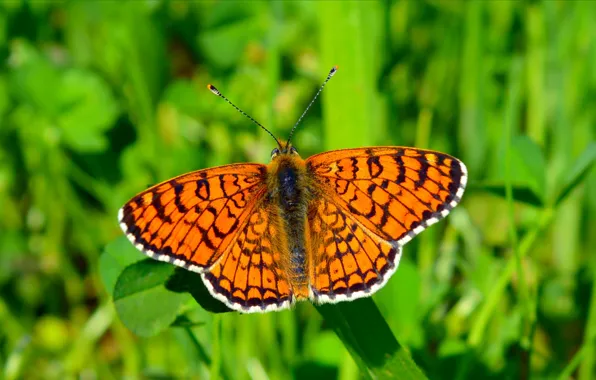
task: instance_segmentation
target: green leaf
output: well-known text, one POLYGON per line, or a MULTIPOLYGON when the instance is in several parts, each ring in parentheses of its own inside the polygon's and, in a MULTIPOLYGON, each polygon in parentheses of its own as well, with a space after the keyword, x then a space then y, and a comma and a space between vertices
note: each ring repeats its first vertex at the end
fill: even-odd
POLYGON ((596 160, 596 143, 591 142, 577 159, 567 172, 568 174, 560 184, 556 199, 554 204, 558 205, 566 199, 566 198, 577 185, 582 182, 583 179, 587 174, 596 160))
POLYGON ((369 378, 386 379, 393 379, 398 377, 402 379, 426 379, 425 375, 416 365, 407 350, 399 344, 377 307, 371 298, 364 298, 349 302, 344 302, 332 305, 320 305, 315 307, 334 330, 347 348, 363 374, 367 374, 369 378))
POLYGON ((131 264, 122 272, 117 281, 114 291, 114 301, 118 315, 122 321, 131 331, 141 336, 152 336, 157 334, 169 327, 184 309, 186 303, 191 299, 187 293, 178 293, 168 290, 165 285, 167 281, 177 268, 170 264, 150 259, 131 264))
POLYGON ((539 146, 527 136, 518 136, 513 139, 511 147, 512 150, 511 165, 513 180, 513 184, 523 185, 524 184, 532 190, 540 199, 544 200, 545 196, 546 180, 546 168, 544 156, 539 146))
MULTIPOLYGON (((533 206, 540 207, 544 205, 544 203, 541 196, 535 192, 532 188, 522 185, 513 185, 512 190, 513 200, 528 204, 533 206)), ((492 183, 476 184, 471 184, 469 187, 476 190, 483 191, 505 198, 506 196, 505 184, 500 182, 490 182, 492 183)))
POLYGON ((80 152, 100 152, 105 150, 109 144, 103 133, 113 125, 119 112, 117 104, 107 84, 99 77, 93 73, 81 70, 72 70, 64 73, 59 94, 62 111, 58 118, 58 123, 62 130, 64 142, 73 149, 80 152))
POLYGON ((56 68, 46 59, 38 53, 37 49, 23 40, 15 41, 12 54, 16 63, 11 73, 10 80, 10 86, 15 95, 17 100, 33 107, 40 113, 46 116, 51 116, 56 115, 59 110, 58 91, 61 87, 60 74, 56 68))
POLYGON ((213 297, 205 286, 199 274, 194 272, 189 271, 182 268, 176 268, 175 272, 167 282, 166 287, 173 292, 186 292, 190 294, 203 309, 213 313, 220 313, 233 311, 220 301, 213 297))
POLYGON ((204 32, 199 34, 197 41, 207 59, 214 65, 223 68, 228 68, 236 65, 244 52, 247 44, 255 37, 260 34, 264 26, 257 10, 261 7, 260 5, 248 6, 242 2, 236 3, 218 2, 211 12, 206 12, 202 13, 203 21, 208 27, 204 32), (221 22, 224 18, 228 18, 228 22, 221 22))
POLYGON ((117 279, 125 268, 134 263, 147 257, 135 248, 125 236, 120 236, 109 244, 108 243, 99 259, 99 271, 101 279, 107 291, 113 295, 114 289, 117 279))

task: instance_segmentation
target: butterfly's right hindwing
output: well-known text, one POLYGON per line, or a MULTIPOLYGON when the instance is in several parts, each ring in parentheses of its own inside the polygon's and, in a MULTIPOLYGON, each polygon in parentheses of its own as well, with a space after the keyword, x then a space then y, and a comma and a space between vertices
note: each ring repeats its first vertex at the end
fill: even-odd
POLYGON ((312 264, 310 284, 312 301, 319 303, 331 303, 363 297, 373 293, 385 284, 397 267, 401 254, 401 247, 378 237, 360 224, 354 216, 341 210, 334 202, 324 198, 319 198, 310 205, 309 220, 311 239, 312 264))

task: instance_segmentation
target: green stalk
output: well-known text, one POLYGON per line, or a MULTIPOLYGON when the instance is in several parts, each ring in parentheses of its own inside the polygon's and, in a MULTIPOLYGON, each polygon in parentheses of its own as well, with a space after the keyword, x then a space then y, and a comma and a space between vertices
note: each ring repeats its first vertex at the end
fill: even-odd
MULTIPOLYGON (((584 344, 581 351, 584 353, 579 370, 579 380, 588 380, 593 378, 595 368, 596 352, 596 280, 593 279, 592 284, 590 304, 584 336, 584 344)), ((596 269, 596 255, 592 255, 592 264, 591 266, 593 274, 596 269)), ((575 355, 579 357, 579 352, 575 355)))
POLYGON ((522 259, 518 244, 518 237, 516 227, 512 183, 511 153, 512 153, 511 145, 514 134, 513 128, 514 124, 518 122, 519 115, 520 101, 519 101, 522 64, 521 58, 515 58, 512 63, 510 73, 509 88, 505 113, 504 137, 505 145, 505 187, 509 224, 508 232, 515 261, 518 280, 519 296, 518 302, 521 304, 524 311, 524 318, 521 342, 522 347, 529 350, 531 343, 529 335, 534 318, 532 318, 532 311, 524 272, 522 259))
POLYGON ((481 346, 487 327, 490 318, 493 314, 499 301, 503 298, 506 288, 516 270, 518 260, 523 260, 544 228, 552 222, 554 215, 553 209, 544 209, 540 215, 537 223, 534 228, 525 234, 518 247, 518 256, 510 256, 505 267, 479 311, 477 316, 470 329, 470 333, 468 337, 468 344, 473 348, 481 346))
POLYGON ((210 368, 210 377, 212 380, 216 380, 220 378, 221 356, 221 336, 220 332, 221 328, 221 315, 214 313, 212 321, 212 335, 211 339, 212 343, 212 360, 210 368))

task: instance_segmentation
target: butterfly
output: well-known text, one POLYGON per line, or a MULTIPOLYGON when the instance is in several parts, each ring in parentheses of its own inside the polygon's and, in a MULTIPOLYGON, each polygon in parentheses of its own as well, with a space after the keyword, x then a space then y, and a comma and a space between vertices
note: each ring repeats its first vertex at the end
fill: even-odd
MULTIPOLYGON (((118 217, 121 228, 132 243, 148 256, 198 273, 211 294, 230 308, 242 312, 265 312, 289 308, 297 301, 309 299, 317 304, 347 301, 371 295, 385 285, 398 266, 404 245, 429 226, 444 218, 461 200, 467 181, 467 168, 461 161, 444 153, 408 147, 373 147, 330 151, 302 159, 291 142, 292 130, 286 143, 276 140, 278 147, 272 150, 270 164, 242 163, 204 169, 181 175, 156 185, 135 196, 120 209, 118 217)), ((309 105, 308 109, 338 67, 334 67, 309 105)), ((242 112, 212 85, 209 89, 242 112)))

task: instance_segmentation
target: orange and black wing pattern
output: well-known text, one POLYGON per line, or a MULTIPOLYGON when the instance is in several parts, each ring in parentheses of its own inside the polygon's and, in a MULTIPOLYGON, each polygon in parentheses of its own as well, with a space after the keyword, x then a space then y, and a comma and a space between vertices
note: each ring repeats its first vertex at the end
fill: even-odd
POLYGON ((311 250, 312 254, 310 284, 312 301, 317 303, 336 302, 364 296, 372 293, 386 282, 397 265, 401 254, 401 247, 388 241, 381 239, 357 221, 355 217, 345 212, 331 198, 321 198, 312 204, 309 210, 309 224, 311 236, 311 250))
POLYGON ((251 257, 251 253, 259 256, 259 269, 274 282, 271 293, 265 292, 260 296, 264 307, 277 303, 278 307, 285 307, 291 296, 286 282, 282 281, 273 269, 269 270, 272 257, 260 253, 270 244, 260 235, 262 226, 256 223, 265 217, 259 206, 266 191, 266 166, 259 164, 235 164, 188 173, 156 185, 132 198, 119 210, 119 222, 128 239, 140 250, 152 258, 170 263, 202 274, 205 283, 215 297, 221 300, 233 309, 245 311, 255 303, 250 287, 243 287, 244 282, 250 286, 254 272, 252 263, 245 272, 241 264, 229 284, 224 280, 217 282, 218 276, 228 275, 229 261, 238 260, 242 262, 250 256, 250 263, 257 259, 251 257), (238 289, 245 291, 244 297, 239 295, 238 289))
POLYGON ((448 155, 433 151, 401 147, 376 147, 333 151, 312 156, 306 160, 307 170, 315 184, 315 200, 309 209, 309 221, 313 254, 310 280, 313 297, 317 302, 334 302, 366 296, 382 287, 397 267, 403 245, 430 225, 445 217, 461 200, 467 181, 467 170, 462 162, 448 155))
POLYGON ((295 298, 287 273, 282 266, 289 254, 285 237, 285 232, 278 226, 282 225, 279 215, 274 208, 262 201, 252 212, 248 220, 234 241, 232 246, 216 264, 202 275, 206 285, 216 297, 237 310, 245 312, 262 312, 287 308, 294 304, 295 298))

